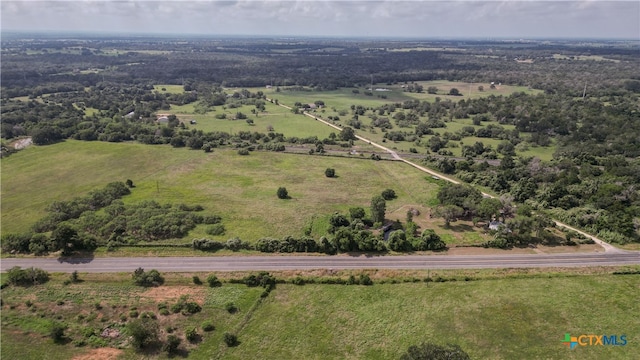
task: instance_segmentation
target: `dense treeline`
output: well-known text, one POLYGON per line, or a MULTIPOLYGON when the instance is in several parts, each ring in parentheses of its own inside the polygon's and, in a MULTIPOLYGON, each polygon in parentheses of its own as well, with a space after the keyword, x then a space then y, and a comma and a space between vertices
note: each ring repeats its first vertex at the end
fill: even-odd
POLYGON ((528 42, 517 44, 498 42, 463 43, 446 41, 402 42, 379 42, 347 40, 311 40, 287 44, 262 39, 254 40, 192 39, 125 39, 117 42, 98 38, 87 39, 83 42, 40 39, 34 42, 11 37, 2 40, 3 58, 1 77, 4 97, 23 96, 40 92, 51 83, 67 83, 73 86, 93 87, 106 78, 111 82, 126 83, 160 83, 183 84, 186 78, 237 87, 251 87, 268 85, 304 85, 326 90, 369 83, 372 74, 378 82, 398 82, 441 79, 526 85, 552 92, 562 92, 578 97, 587 81, 591 91, 611 92, 613 88, 620 88, 626 80, 637 79, 637 49, 622 46, 578 47, 558 42, 551 44, 528 42), (566 58, 597 55, 608 56, 606 61, 577 61, 554 59, 553 54, 563 54, 566 58), (406 51, 430 47, 433 51, 406 51))
POLYGON ((488 187, 497 192, 503 194, 501 198, 503 205, 516 202, 527 204, 525 208, 541 210, 550 209, 554 217, 569 224, 580 227, 608 241, 624 244, 631 241, 640 241, 638 233, 640 212, 640 197, 636 186, 640 181, 640 162, 617 155, 599 158, 589 156, 563 157, 546 164, 535 158, 520 158, 505 157, 498 166, 492 166, 485 162, 476 162, 469 160, 438 159, 431 157, 427 159, 426 163, 448 173, 455 174, 465 182, 488 187))

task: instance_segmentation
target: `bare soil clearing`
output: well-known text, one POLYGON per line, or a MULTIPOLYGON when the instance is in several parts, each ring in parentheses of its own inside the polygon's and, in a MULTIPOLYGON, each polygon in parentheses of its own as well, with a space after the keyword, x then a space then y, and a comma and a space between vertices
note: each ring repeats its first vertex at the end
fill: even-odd
POLYGON ((205 297, 205 293, 204 289, 199 288, 195 288, 187 286, 176 286, 166 287, 162 287, 152 288, 140 295, 143 297, 150 298, 157 302, 178 299, 184 295, 188 295, 190 300, 191 299, 201 304, 204 302, 205 297))
POLYGON ((33 144, 31 136, 27 138, 25 138, 17 140, 11 144, 14 148, 14 149, 19 150, 23 149, 33 144))
POLYGON ((93 349, 89 352, 84 354, 73 357, 72 360, 114 360, 118 358, 124 352, 118 349, 112 348, 96 348, 98 349, 93 349))

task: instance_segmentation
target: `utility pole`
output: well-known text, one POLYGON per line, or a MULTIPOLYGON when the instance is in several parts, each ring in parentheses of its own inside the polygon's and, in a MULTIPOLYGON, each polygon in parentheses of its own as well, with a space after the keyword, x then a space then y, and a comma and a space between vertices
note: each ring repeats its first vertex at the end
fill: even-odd
POLYGON ((586 95, 587 82, 585 82, 584 90, 583 91, 582 100, 584 100, 586 95))

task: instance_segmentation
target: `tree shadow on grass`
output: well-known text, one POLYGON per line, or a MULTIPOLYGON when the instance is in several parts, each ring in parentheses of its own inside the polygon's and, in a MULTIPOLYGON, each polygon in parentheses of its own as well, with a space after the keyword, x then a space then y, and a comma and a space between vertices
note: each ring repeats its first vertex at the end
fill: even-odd
POLYGON ((93 261, 95 257, 93 252, 81 252, 70 255, 66 256, 61 255, 57 259, 59 263, 78 264, 85 264, 89 263, 93 261))
POLYGON ((466 224, 450 224, 448 227, 444 225, 439 225, 440 229, 451 230, 455 232, 467 232, 474 231, 474 230, 473 226, 466 224))
POLYGON ((198 344, 202 342, 203 340, 203 339, 202 335, 198 334, 196 334, 192 340, 188 341, 189 343, 194 344, 198 344))
POLYGON ((189 356, 189 352, 187 349, 181 348, 179 348, 173 352, 172 353, 167 355, 169 359, 170 358, 175 358, 177 357, 182 358, 186 358, 189 356))

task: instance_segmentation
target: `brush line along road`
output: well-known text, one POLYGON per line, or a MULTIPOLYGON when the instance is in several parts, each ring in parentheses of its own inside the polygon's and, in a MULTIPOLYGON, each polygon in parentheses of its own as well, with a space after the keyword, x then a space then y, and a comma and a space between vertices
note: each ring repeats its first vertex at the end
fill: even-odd
POLYGON ((72 259, 34 258, 6 258, 1 260, 0 267, 4 272, 14 266, 27 267, 33 266, 52 272, 85 272, 102 273, 131 272, 139 267, 168 272, 227 271, 256 271, 261 270, 270 271, 326 269, 340 270, 345 269, 461 269, 508 268, 573 267, 627 265, 640 265, 640 252, 621 252, 610 253, 542 254, 518 255, 467 255, 463 256, 433 255, 379 256, 350 256, 346 255, 330 256, 223 256, 201 257, 167 257, 72 259))

